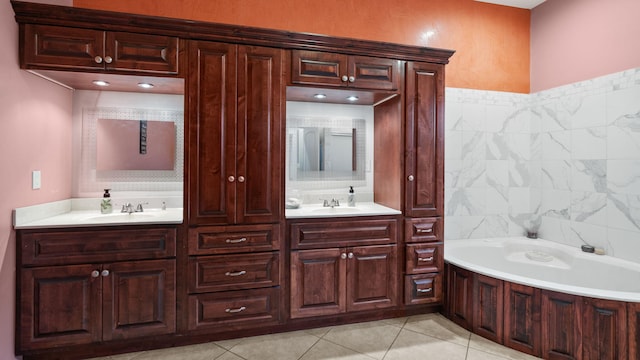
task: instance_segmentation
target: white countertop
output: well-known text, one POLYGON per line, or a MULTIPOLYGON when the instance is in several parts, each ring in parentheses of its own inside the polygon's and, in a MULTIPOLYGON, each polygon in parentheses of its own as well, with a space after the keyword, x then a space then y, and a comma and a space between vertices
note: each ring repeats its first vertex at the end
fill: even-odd
POLYGON ((357 203, 355 207, 351 207, 344 205, 332 208, 330 207, 325 207, 321 204, 302 204, 300 208, 296 209, 285 209, 285 216, 287 219, 302 218, 316 218, 339 217, 367 216, 388 215, 397 215, 402 213, 397 210, 371 202, 367 202, 365 203, 357 203))
POLYGON ((165 211, 160 208, 163 201, 167 206, 181 204, 181 201, 174 199, 144 199, 147 201, 131 201, 134 206, 138 203, 145 204, 143 212, 121 213, 119 206, 114 206, 113 212, 109 214, 101 214, 99 210, 100 199, 70 199, 15 209, 13 215, 13 224, 15 229, 57 228, 66 227, 109 226, 155 224, 179 224, 183 222, 183 207, 167 207, 165 211))

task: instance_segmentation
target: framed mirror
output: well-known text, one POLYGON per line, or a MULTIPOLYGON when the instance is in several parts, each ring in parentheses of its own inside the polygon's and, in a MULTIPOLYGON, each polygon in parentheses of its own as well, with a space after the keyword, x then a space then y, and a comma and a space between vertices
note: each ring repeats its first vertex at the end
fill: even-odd
POLYGON ((287 117, 287 147, 288 181, 365 181, 366 141, 366 127, 364 119, 351 119, 304 117, 287 117))

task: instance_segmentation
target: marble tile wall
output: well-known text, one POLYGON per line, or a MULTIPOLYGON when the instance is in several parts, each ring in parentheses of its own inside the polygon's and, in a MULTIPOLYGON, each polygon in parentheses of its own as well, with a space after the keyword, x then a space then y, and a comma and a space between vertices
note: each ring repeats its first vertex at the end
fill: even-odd
POLYGON ((445 188, 446 238, 466 238, 499 237, 523 234, 530 222, 539 220, 539 237, 575 246, 585 243, 604 248, 609 255, 640 262, 640 68, 551 89, 530 95, 448 88, 446 93, 445 188))

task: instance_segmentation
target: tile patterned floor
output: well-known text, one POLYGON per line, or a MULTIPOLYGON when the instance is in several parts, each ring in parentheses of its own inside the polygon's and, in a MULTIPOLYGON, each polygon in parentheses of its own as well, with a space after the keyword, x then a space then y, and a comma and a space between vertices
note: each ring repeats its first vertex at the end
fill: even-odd
POLYGON ((473 334, 454 324, 439 314, 427 314, 409 317, 291 332, 214 342, 189 346, 141 352, 98 358, 93 360, 330 360, 456 360, 502 360, 506 359, 523 360, 537 358, 512 350, 473 334))

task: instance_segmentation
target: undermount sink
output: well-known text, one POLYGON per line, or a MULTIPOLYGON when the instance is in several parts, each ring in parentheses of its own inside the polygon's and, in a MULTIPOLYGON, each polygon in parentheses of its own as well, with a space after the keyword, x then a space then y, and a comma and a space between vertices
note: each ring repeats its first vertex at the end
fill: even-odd
POLYGON ((114 213, 110 214, 102 214, 83 218, 83 220, 91 222, 98 222, 102 221, 107 222, 130 221, 135 221, 139 220, 157 218, 160 214, 148 213, 114 213))
POLYGON ((356 207, 322 207, 324 208, 313 209, 312 212, 317 213, 356 213, 361 211, 356 207))

